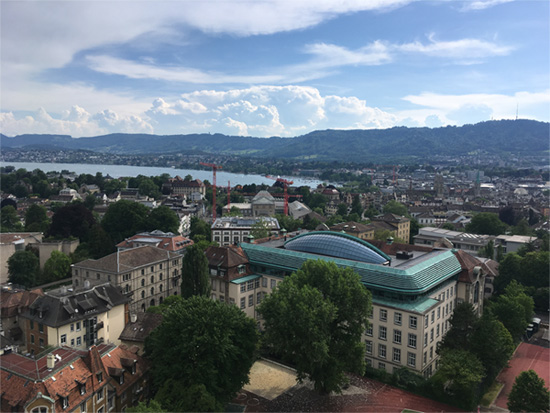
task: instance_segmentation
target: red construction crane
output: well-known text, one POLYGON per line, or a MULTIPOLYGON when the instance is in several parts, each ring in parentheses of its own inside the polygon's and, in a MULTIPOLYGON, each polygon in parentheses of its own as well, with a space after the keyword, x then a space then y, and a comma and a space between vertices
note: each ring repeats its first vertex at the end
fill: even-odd
POLYGON ((279 182, 283 183, 284 193, 284 215, 288 215, 288 199, 287 186, 293 184, 293 181, 291 181, 278 177, 276 178, 272 176, 266 175, 267 178, 275 180, 279 182))
POLYGON ((213 218, 213 222, 215 222, 216 218, 216 173, 217 169, 222 169, 222 167, 223 166, 210 163, 200 162, 201 165, 211 167, 213 171, 213 203, 212 210, 213 218))

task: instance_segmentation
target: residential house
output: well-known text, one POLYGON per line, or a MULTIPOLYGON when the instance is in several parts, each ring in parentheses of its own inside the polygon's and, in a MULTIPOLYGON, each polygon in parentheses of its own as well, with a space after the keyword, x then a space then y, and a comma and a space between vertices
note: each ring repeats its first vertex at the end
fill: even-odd
POLYGON ((169 192, 172 195, 185 195, 188 197, 195 193, 199 193, 202 200, 206 193, 206 187, 202 181, 198 179, 192 180, 188 180, 182 179, 179 175, 174 178, 170 178, 163 186, 163 193, 169 192))
POLYGON ((341 232, 351 235, 364 240, 374 238, 375 227, 372 225, 368 225, 351 221, 337 224, 330 227, 330 231, 341 232))
POLYGON ((382 222, 393 228, 392 232, 394 233, 396 237, 408 243, 410 236, 410 219, 396 214, 390 213, 383 214, 373 217, 372 222, 375 226, 379 224, 376 224, 382 222))
POLYGON ((74 288, 82 286, 86 280, 93 281, 109 282, 116 286, 121 287, 124 293, 131 296, 130 312, 146 311, 148 307, 160 304, 168 295, 176 295, 180 294, 181 277, 182 255, 178 253, 147 245, 131 248, 114 253, 97 260, 89 259, 72 265, 72 279, 74 288))
POLYGON ((15 345, 22 345, 26 342, 24 334, 24 319, 20 318, 20 314, 24 313, 35 300, 44 295, 42 289, 35 289, 30 291, 13 287, 8 285, 1 288, 0 293, 0 335, 6 338, 15 345))
POLYGON ((73 290, 65 286, 47 292, 32 303, 27 311, 20 316, 24 325, 27 353, 38 354, 49 346, 67 346, 83 349, 98 343, 110 343, 119 344, 119 336, 127 322, 129 299, 116 287, 108 283, 99 284, 91 286, 88 282, 73 290))
POLYGON ((163 319, 162 314, 143 312, 138 313, 130 313, 130 322, 126 325, 119 338, 122 344, 127 346, 129 348, 136 349, 138 355, 143 355, 144 351, 144 344, 147 337, 154 329, 160 325, 163 319))
POLYGON ((177 235, 170 232, 165 232, 158 230, 148 232, 143 232, 126 239, 117 245, 117 248, 121 250, 130 248, 134 248, 142 246, 152 246, 167 251, 178 253, 184 255, 186 250, 189 246, 193 245, 193 241, 190 239, 181 235, 177 235))
POLYGON ((123 346, 101 344, 97 346, 93 345, 87 349, 78 349, 66 347, 59 347, 37 358, 32 358, 16 353, 4 353, 0 358, 0 371, 2 387, 1 400, 1 412, 20 412, 43 413, 69 411, 83 413, 124 412, 127 407, 135 406, 140 401, 144 401, 147 391, 147 373, 150 367, 144 359, 123 346))

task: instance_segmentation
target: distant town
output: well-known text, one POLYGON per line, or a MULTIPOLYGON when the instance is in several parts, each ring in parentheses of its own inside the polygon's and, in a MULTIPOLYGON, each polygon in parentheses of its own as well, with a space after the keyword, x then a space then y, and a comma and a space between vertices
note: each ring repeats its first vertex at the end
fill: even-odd
MULTIPOLYGON (((341 391, 351 384, 345 374, 330 384, 278 344, 277 318, 284 317, 284 331, 292 331, 297 312, 271 314, 278 300, 293 300, 287 294, 298 273, 307 274, 313 262, 322 263, 322 275, 351 271, 360 291, 369 290, 356 307, 360 329, 344 340, 357 340, 359 359, 344 361, 360 367, 362 379, 352 378, 352 385, 360 389, 383 382, 421 394, 421 410, 455 411, 479 405, 507 407, 495 397, 486 396, 501 378, 517 346, 538 345, 548 349, 550 186, 547 167, 512 168, 508 162, 494 158, 491 167, 479 161, 466 168, 457 160, 434 164, 334 165, 330 168, 286 166, 282 161, 258 161, 247 169, 266 173, 274 184, 214 186, 216 172, 229 157, 205 158, 198 156, 127 156, 66 151, 12 150, 3 153, 0 249, 2 372, 2 410, 32 411, 37 408, 79 411, 131 411, 141 405, 156 411, 188 411, 202 408, 190 399, 180 406, 173 397, 162 352, 171 348, 183 355, 192 351, 180 340, 169 344, 173 310, 217 312, 248 335, 238 338, 252 347, 227 347, 228 351, 244 352, 240 364, 231 367, 244 378, 225 382, 206 410, 256 406, 264 411, 280 411, 290 408, 283 393, 267 396, 266 376, 288 380, 301 391, 314 391, 295 379, 295 369, 345 404, 352 401, 341 391), (12 160, 32 162, 87 162, 150 165, 200 166, 212 169, 212 181, 171 175, 122 177, 19 169, 8 166, 12 160), (457 356, 476 361, 466 367, 475 379, 460 391, 437 384, 448 381, 457 356), (292 176, 310 176, 329 182, 313 188, 293 185, 292 176), (474 334, 458 341, 462 328, 471 328, 474 334), (493 330, 495 346, 480 335, 493 330), (460 324, 458 315, 471 319, 470 327, 460 324), (256 329, 266 337, 257 343, 256 329), (519 319, 509 316, 520 310, 519 319), (39 392, 49 398, 35 398, 39 392)), ((225 359, 203 354, 204 362, 222 365, 225 359)), ((206 333, 201 339, 216 348, 218 339, 206 333)), ((312 313, 306 322, 321 323, 312 313)), ((334 344, 345 338, 333 336, 334 344)), ((182 341, 192 343, 196 335, 182 341)))

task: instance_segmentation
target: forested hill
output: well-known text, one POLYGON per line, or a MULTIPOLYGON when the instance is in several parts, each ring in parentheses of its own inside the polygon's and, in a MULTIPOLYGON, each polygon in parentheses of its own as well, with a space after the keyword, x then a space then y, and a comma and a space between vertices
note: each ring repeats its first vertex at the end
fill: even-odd
POLYGON ((260 138, 229 136, 220 134, 198 134, 161 136, 140 134, 113 134, 101 136, 75 139, 66 135, 21 135, 11 138, 0 134, 0 147, 5 148, 90 150, 96 152, 105 152, 125 154, 167 153, 179 152, 184 153, 197 152, 242 155, 260 157, 358 161, 384 157, 434 156, 438 155, 457 156, 478 151, 497 154, 512 153, 519 155, 535 155, 549 152, 550 124, 531 120, 499 120, 458 127, 421 128, 396 127, 389 129, 365 130, 333 130, 317 131, 293 138, 260 138))

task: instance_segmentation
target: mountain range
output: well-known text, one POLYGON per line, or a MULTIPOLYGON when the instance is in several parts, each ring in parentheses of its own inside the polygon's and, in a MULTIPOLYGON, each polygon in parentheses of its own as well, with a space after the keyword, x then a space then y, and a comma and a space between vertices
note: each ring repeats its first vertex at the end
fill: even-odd
POLYGON ((260 157, 311 160, 364 161, 384 157, 401 158, 405 157, 460 156, 475 153, 512 154, 519 156, 546 155, 549 151, 550 123, 519 119, 511 120, 488 121, 472 125, 425 128, 396 127, 388 129, 356 130, 332 130, 316 131, 292 138, 277 137, 263 138, 232 136, 217 134, 155 135, 143 134, 112 134, 94 137, 76 138, 66 135, 27 134, 10 137, 0 134, 0 148, 6 148, 54 150, 78 150, 129 155, 181 153, 203 153, 260 157))

